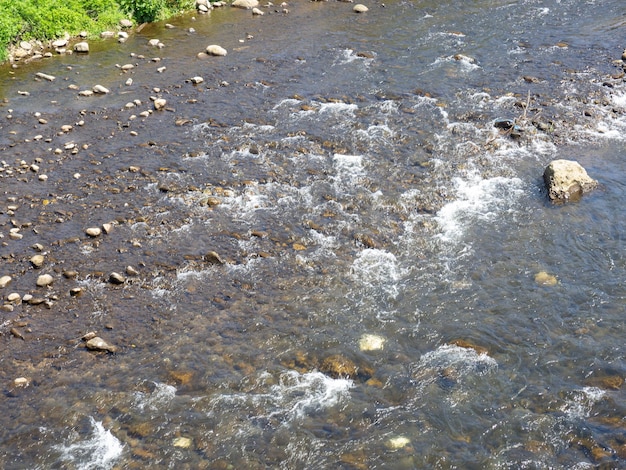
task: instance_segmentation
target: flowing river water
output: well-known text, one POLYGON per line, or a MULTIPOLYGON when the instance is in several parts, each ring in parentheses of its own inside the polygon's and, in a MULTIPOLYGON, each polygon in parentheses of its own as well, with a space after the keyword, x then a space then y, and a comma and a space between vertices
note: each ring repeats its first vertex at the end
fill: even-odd
POLYGON ((143 28, 122 45, 112 41, 92 42, 89 55, 64 55, 0 70, 0 113, 0 275, 12 279, 0 292, 4 306, 0 314, 0 467, 7 469, 110 469, 143 468, 209 469, 626 468, 625 332, 626 278, 626 94, 619 60, 625 46, 626 10, 622 1, 535 0, 451 2, 389 0, 357 15, 349 3, 293 1, 289 6, 263 7, 264 17, 227 6, 195 19, 189 14, 143 28), (600 186, 577 202, 557 206, 548 201, 541 174, 549 161, 560 158, 578 160, 600 186), (84 336, 92 331, 115 348, 115 353, 86 350, 84 336), (227 57, 197 58, 209 43, 228 49, 227 57), (106 96, 78 96, 97 83, 111 89, 106 96), (154 109, 150 97, 167 99, 166 109, 141 117, 140 112, 154 109), (494 127, 502 118, 516 122, 514 133, 494 127), (108 232, 91 238, 84 229, 105 225, 108 232), (39 274, 52 274, 53 284, 35 286, 39 274), (122 285, 109 282, 111 272, 123 273, 122 285), (34 79, 37 71, 56 76, 54 81, 34 79), (39 269, 29 261, 36 253, 45 256, 39 269), (162 40, 162 50, 147 45, 153 37, 162 40))

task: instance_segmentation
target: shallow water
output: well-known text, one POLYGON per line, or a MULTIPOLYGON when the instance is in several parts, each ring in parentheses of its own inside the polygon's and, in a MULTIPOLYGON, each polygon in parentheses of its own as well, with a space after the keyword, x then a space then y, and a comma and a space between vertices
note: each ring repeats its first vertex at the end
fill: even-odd
POLYGON ((624 138, 626 96, 619 64, 624 24, 621 2, 528 2, 395 2, 370 4, 370 12, 357 16, 348 2, 292 3, 287 14, 270 7, 262 18, 227 7, 193 21, 189 15, 170 20, 175 28, 150 24, 122 45, 102 41, 85 57, 70 55, 2 71, 1 181, 4 197, 0 221, 2 274, 14 278, 0 293, 31 294, 48 302, 38 305, 20 304, 1 313, 3 404, 0 459, 3 468, 595 468, 619 468, 626 465, 624 326, 624 138), (557 207, 548 202, 541 177, 546 164, 556 158, 577 159, 601 185, 577 203, 557 207), (87 351, 81 337, 92 330, 118 348, 117 354, 87 351), (89 89, 98 82, 112 90, 106 97, 79 97, 69 84, 89 89), (228 49, 227 57, 199 60, 195 55, 213 42, 228 49), (124 272, 128 264, 139 271, 119 287, 106 282, 111 271, 124 272), (522 131, 518 138, 499 131, 494 121, 514 118, 522 131), (167 98, 169 108, 142 119, 138 112, 152 108, 150 96, 167 98), (47 262, 37 271, 29 264, 35 242, 43 245, 47 262), (92 240, 83 229, 114 221, 113 231, 92 240), (51 288, 35 288, 36 277, 45 271, 56 276, 51 288), (363 350, 365 334, 382 341, 382 349, 363 350), (534 277, 545 271, 557 284, 541 286, 534 277), (54 82, 32 80, 38 70, 57 76, 54 82), (145 44, 156 36, 167 46, 156 50, 145 44), (24 238, 11 239, 8 229, 17 227, 24 238), (72 132, 58 134, 61 124, 74 124, 72 132), (75 280, 62 277, 64 270, 78 270, 75 280), (15 386, 17 377, 27 377, 28 387, 15 386), (128 74, 114 66, 136 63, 128 74), (136 98, 142 102, 136 109, 123 106, 136 98), (192 76, 203 76, 203 84, 190 84, 192 76), (83 295, 68 295, 77 286, 83 295))

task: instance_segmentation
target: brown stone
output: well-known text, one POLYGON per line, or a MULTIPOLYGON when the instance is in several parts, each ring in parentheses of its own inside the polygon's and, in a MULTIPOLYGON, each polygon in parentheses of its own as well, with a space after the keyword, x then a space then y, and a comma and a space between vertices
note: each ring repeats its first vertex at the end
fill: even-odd
POLYGON ((462 339, 456 339, 450 342, 450 344, 464 348, 472 349, 477 352, 475 353, 482 354, 488 354, 488 349, 484 347, 475 344, 469 341, 462 339))
POLYGON ((179 370, 169 371, 169 376, 171 380, 172 380, 178 384, 182 385, 186 385, 190 383, 193 377, 193 372, 189 371, 179 370))
POLYGON ((338 354, 336 354, 325 358, 320 367, 320 371, 334 378, 356 377, 358 373, 358 369, 354 362, 347 358, 338 354))

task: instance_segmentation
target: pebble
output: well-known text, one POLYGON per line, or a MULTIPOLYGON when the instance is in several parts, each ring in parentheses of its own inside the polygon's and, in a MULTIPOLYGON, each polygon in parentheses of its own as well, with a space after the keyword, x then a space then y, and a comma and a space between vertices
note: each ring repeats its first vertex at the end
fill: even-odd
POLYGON ((14 385, 18 387, 26 387, 28 386, 30 382, 27 378, 23 377, 19 377, 15 379, 14 380, 14 385))
POLYGON ((125 278, 120 274, 116 272, 112 272, 109 276, 109 282, 113 284, 119 285, 124 284, 125 280, 125 278))
POLYGON ((30 260, 31 264, 36 268, 41 268, 43 265, 45 259, 44 256, 39 254, 40 255, 34 255, 30 260))
POLYGON ((71 289, 70 290, 70 296, 75 297, 79 296, 82 294, 83 290, 83 288, 79 287, 75 287, 71 289))
POLYGON ((41 78, 50 81, 54 81, 55 79, 55 77, 51 75, 46 74, 41 72, 39 72, 35 75, 39 78, 41 78))
POLYGON ((190 438, 184 437, 178 437, 174 440, 173 445, 174 447, 187 448, 191 447, 192 441, 190 438))
POLYGON ((104 223, 102 226, 102 230, 103 230, 105 234, 110 234, 113 229, 113 224, 109 223, 104 223))
POLYGON ((210 55, 217 56, 226 56, 227 54, 227 50, 222 47, 218 45, 208 45, 206 49, 206 53, 210 55))
POLYGON ((52 43, 52 47, 56 48, 60 48, 65 47, 68 43, 68 41, 69 40, 61 38, 63 39, 58 39, 53 41, 52 43))
POLYGON ((368 11, 368 7, 362 4, 358 4, 353 7, 353 11, 357 13, 364 13, 368 11))
POLYGON ((83 41, 84 42, 79 42, 74 45, 74 51, 80 53, 88 53, 89 51, 89 45, 88 43, 83 41))
POLYGON ((102 234, 100 233, 102 232, 100 228, 96 227, 90 227, 85 230, 85 234, 86 234, 91 237, 97 237, 102 234))
POLYGON ((134 64, 123 64, 125 65, 121 66, 121 70, 126 71, 132 70, 135 67, 134 64))
POLYGON ((109 89, 101 85, 97 84, 92 89, 93 92, 99 94, 107 94, 111 91, 109 89))
POLYGON ((157 98, 159 99, 154 100, 154 108, 157 110, 161 110, 166 107, 167 102, 166 100, 162 98, 157 98))
POLYGON ((39 175, 38 178, 39 181, 47 181, 48 177, 47 175, 43 174, 41 175, 39 175))
POLYGON ((133 84, 133 80, 132 78, 128 78, 125 83, 126 86, 131 86, 133 84))
POLYGON ((397 450, 405 447, 410 444, 410 439, 404 436, 397 436, 391 438, 386 442, 386 446, 391 450, 397 450))
POLYGON ((382 337, 377 335, 371 334, 363 334, 359 340, 358 344, 361 351, 373 351, 382 350, 384 346, 386 340, 382 337))
POLYGON ((39 287, 43 287, 51 285, 54 281, 54 279, 52 275, 48 274, 42 274, 37 278, 36 285, 39 287))
POLYGON ((129 265, 129 266, 126 267, 126 274, 130 276, 137 276, 139 273, 135 268, 129 265))
POLYGON ((19 302, 21 299, 21 297, 19 293, 12 293, 7 296, 7 300, 10 302, 15 303, 19 303, 19 302))
POLYGON ((83 90, 79 92, 80 97, 81 96, 91 96, 95 93, 91 90, 83 90))
POLYGON ((251 9, 258 6, 260 1, 256 0, 234 0, 231 4, 231 6, 239 8, 247 9, 251 9))
POLYGON ((535 275, 534 280, 539 285, 551 287, 557 285, 558 283, 556 276, 550 274, 544 271, 541 271, 535 275))
POLYGON ((257 8, 253 8, 252 10, 252 14, 256 16, 263 16, 264 14, 264 12, 257 8))
POLYGON ((105 341, 101 338, 96 336, 86 341, 86 345, 87 349, 91 350, 100 351, 106 351, 114 354, 117 350, 116 346, 111 345, 105 341))
POLYGON ((190 81, 195 84, 199 84, 203 82, 205 82, 204 81, 203 77, 197 76, 190 78, 190 81))

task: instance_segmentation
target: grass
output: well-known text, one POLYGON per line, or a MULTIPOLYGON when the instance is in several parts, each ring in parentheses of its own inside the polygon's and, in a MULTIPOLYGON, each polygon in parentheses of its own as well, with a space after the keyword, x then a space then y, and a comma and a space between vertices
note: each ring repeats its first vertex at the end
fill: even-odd
POLYGON ((7 50, 9 46, 23 40, 35 40, 48 41, 62 36, 67 33, 74 37, 83 30, 96 35, 102 31, 116 27, 122 18, 131 18, 137 23, 151 22, 167 18, 180 11, 193 8, 195 0, 0 0, 0 62, 7 60, 7 50))

